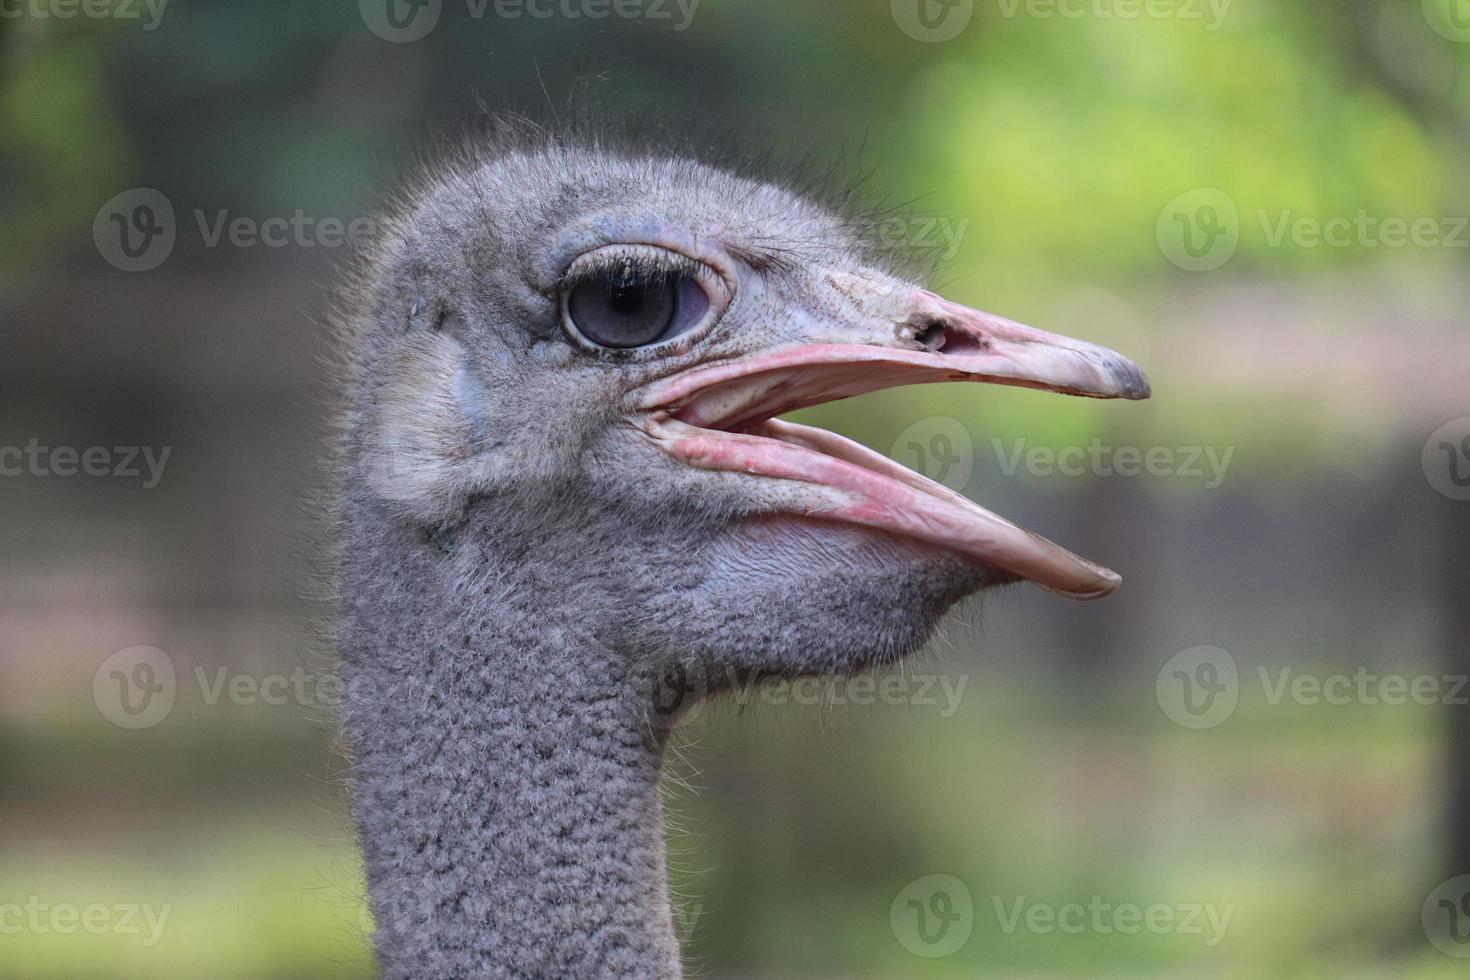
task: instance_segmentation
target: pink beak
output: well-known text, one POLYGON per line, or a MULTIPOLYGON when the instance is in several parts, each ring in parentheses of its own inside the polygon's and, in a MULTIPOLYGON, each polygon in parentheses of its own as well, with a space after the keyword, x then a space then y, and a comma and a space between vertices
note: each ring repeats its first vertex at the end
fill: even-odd
POLYGON ((1108 349, 1035 329, 950 302, 926 290, 914 290, 903 319, 887 327, 879 343, 818 343, 782 348, 706 368, 695 368, 649 387, 644 394, 645 428, 666 451, 692 465, 798 482, 810 489, 799 512, 805 516, 860 524, 953 551, 1065 595, 1088 599, 1112 593, 1122 581, 1117 575, 1003 519, 966 498, 851 441, 822 430, 773 420, 779 414, 876 390, 908 384, 967 381, 1019 386, 1095 398, 1146 399, 1151 386, 1136 364, 1108 349))

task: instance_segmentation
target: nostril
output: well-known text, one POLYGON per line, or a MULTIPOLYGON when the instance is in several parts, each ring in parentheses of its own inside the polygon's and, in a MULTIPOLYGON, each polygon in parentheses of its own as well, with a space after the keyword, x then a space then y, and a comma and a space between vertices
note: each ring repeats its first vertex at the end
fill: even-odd
POLYGON ((990 341, 973 330, 957 327, 947 320, 942 319, 935 322, 919 339, 926 342, 926 346, 935 353, 942 353, 953 356, 975 356, 989 353, 991 349, 990 341))
POLYGON ((929 350, 935 352, 942 351, 948 339, 948 325, 942 320, 932 320, 915 332, 914 341, 929 350))
POLYGON ((913 316, 901 326, 900 333, 901 338, 914 344, 929 353, 943 353, 947 355, 978 355, 990 352, 990 341, 974 330, 958 324, 944 315, 913 316))

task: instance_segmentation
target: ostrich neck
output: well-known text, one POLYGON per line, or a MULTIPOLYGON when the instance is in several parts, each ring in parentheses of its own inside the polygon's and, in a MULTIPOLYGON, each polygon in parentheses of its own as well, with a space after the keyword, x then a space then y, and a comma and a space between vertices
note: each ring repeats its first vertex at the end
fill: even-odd
POLYGON ((676 978, 681 974, 667 891, 659 778, 663 739, 648 726, 651 685, 630 674, 633 658, 524 610, 488 604, 487 590, 469 596, 435 584, 447 574, 431 549, 414 542, 402 560, 356 563, 349 549, 340 636, 347 695, 344 721, 354 762, 355 802, 377 932, 375 942, 381 970, 387 977, 676 978))

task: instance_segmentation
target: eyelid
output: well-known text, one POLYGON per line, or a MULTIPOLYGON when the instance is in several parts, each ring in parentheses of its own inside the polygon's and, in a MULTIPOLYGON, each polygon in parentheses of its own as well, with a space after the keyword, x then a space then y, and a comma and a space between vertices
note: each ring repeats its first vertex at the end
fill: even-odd
POLYGON ((670 275, 686 274, 704 283, 713 281, 721 284, 723 292, 728 292, 728 285, 720 274, 708 264, 682 253, 664 247, 631 243, 603 246, 580 255, 569 265, 562 278, 561 290, 568 290, 590 279, 596 278, 629 262, 670 275))

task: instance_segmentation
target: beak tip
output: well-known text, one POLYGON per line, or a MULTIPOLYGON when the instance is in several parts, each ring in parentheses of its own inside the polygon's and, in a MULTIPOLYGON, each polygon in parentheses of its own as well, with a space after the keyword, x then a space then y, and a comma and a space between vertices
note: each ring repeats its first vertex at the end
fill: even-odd
POLYGON ((1086 592, 1072 593, 1073 598, 1084 600, 1096 600, 1106 598, 1116 593, 1122 584, 1122 577, 1109 569, 1100 569, 1102 582, 1094 589, 1086 592))
POLYGON ((1104 367, 1106 374, 1113 380, 1118 397, 1128 400, 1140 401, 1149 399, 1152 394, 1151 382, 1140 367, 1129 359, 1110 351, 1104 367))

